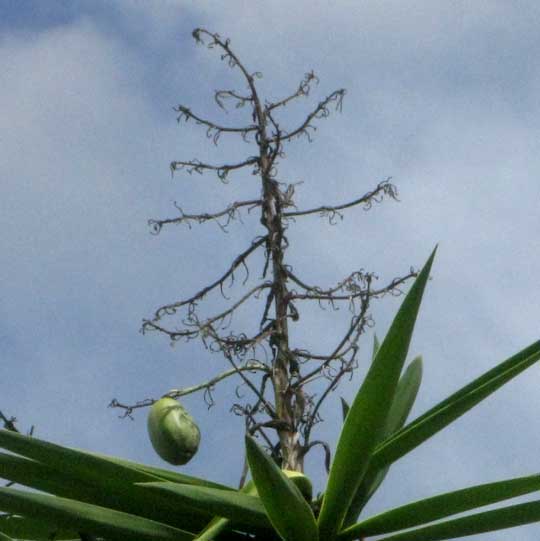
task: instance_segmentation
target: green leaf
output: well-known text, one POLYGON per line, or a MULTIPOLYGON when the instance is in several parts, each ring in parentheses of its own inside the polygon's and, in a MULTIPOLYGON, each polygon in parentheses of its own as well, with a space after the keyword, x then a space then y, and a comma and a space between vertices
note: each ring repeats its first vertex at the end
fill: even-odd
POLYGON ((85 452, 91 455, 131 468, 135 469, 159 478, 177 483, 191 485, 202 486, 224 490, 235 490, 231 487, 204 479, 188 475, 162 468, 148 465, 99 453, 91 452, 85 452))
POLYGON ((332 541, 342 524, 349 507, 367 469, 373 451, 379 442, 385 428, 389 411, 394 398, 400 375, 405 360, 422 297, 435 254, 434 250, 403 302, 371 366, 346 418, 335 454, 319 518, 319 525, 321 540, 332 541))
POLYGON ((30 518, 8 515, 0 515, 0 531, 14 539, 21 540, 46 541, 60 541, 76 539, 79 536, 75 530, 60 530, 49 524, 41 521, 30 518))
POLYGON ((374 360, 380 347, 380 344, 376 334, 374 334, 373 344, 372 351, 372 361, 374 360))
POLYGON ((9 488, 0 488, 0 509, 5 511, 35 518, 61 528, 67 528, 104 537, 113 541, 123 541, 130 538, 135 538, 141 541, 176 541, 191 540, 194 536, 190 533, 152 520, 105 508, 68 499, 53 496, 21 491, 9 488))
MULTIPOLYGON (((399 381, 394 399, 388 415, 387 422, 384 430, 383 437, 385 438, 393 434, 404 425, 415 401, 422 379, 422 356, 417 356, 409 365, 404 374, 399 381)), ((344 522, 346 526, 353 524, 366 504, 379 487, 385 478, 389 470, 389 465, 379 469, 373 468, 369 468, 354 497, 344 522)))
POLYGON ((106 479, 110 480, 121 479, 125 482, 138 482, 167 480, 179 483, 191 484, 227 490, 232 490, 230 487, 202 479, 181 474, 168 470, 145 465, 111 456, 69 448, 3 429, 0 432, 0 447, 56 468, 61 471, 68 470, 80 478, 84 477, 101 480, 106 479))
MULTIPOLYGON (((82 474, 78 468, 73 468, 68 459, 64 468, 54 468, 40 462, 17 456, 0 453, 0 477, 32 488, 59 496, 114 509, 143 517, 168 523, 181 528, 197 531, 209 521, 209 514, 196 511, 186 506, 182 509, 179 505, 174 506, 164 495, 151 495, 132 483, 133 478, 124 480, 119 475, 115 480, 104 476, 99 478, 82 474)), ((135 471, 138 478, 155 480, 155 477, 135 471)), ((93 457, 94 461, 118 467, 104 459, 93 457)), ((43 459, 48 458, 47 453, 43 453, 43 459)), ((40 445, 40 441, 32 442, 40 445)), ((69 448, 66 454, 69 456, 69 448)))
MULTIPOLYGON (((230 519, 219 517, 214 517, 202 531, 196 537, 195 541, 211 541, 230 525, 230 519)), ((241 493, 253 496, 257 494, 253 481, 248 481, 240 490, 241 493)), ((266 515, 264 520, 267 520, 266 515)))
POLYGON ((419 390, 422 379, 423 367, 423 361, 421 356, 416 356, 409 365, 400 379, 398 384, 396 393, 389 412, 386 425, 384 431, 385 436, 393 434, 404 425, 415 401, 419 390))
POLYGON ((0 478, 45 492, 71 498, 87 498, 91 499, 99 497, 102 491, 98 488, 87 485, 75 477, 67 475, 64 473, 32 460, 4 453, 0 453, 0 478))
POLYGON ((90 480, 115 486, 119 484, 161 480, 160 478, 128 466, 114 462, 92 454, 58 445, 33 437, 29 437, 15 432, 2 429, 0 433, 0 446, 10 451, 45 464, 61 471, 68 471, 79 479, 90 480))
POLYGON ((523 525, 540 521, 540 501, 533 501, 475 514, 439 523, 383 538, 378 541, 440 541, 484 533, 523 525))
POLYGON ((4 534, 0 531, 0 541, 15 541, 12 538, 4 534))
POLYGON ((220 517, 214 517, 210 522, 197 536, 194 541, 212 541, 216 537, 226 528, 230 525, 231 520, 226 518, 220 517))
POLYGON ((344 422, 350 408, 349 404, 341 396, 340 401, 341 399, 342 411, 342 416, 344 422))
POLYGON ((226 491, 204 487, 198 487, 167 482, 152 482, 139 485, 151 490, 163 492, 168 494, 172 502, 176 501, 181 505, 186 504, 196 509, 202 510, 221 517, 228 518, 238 523, 251 524, 256 526, 269 525, 264 506, 258 497, 235 491, 226 491))
POLYGON ((346 541, 368 536, 379 535, 412 527, 480 507, 540 490, 540 474, 480 485, 443 494, 408 504, 385 512, 365 520, 341 532, 338 536, 339 541, 346 541))
POLYGON ((540 359, 540 340, 539 340, 490 370, 425 413, 380 444, 374 452, 371 467, 378 469, 394 462, 447 426, 480 402, 540 359))
POLYGON ((246 453, 252 477, 259 496, 262 501, 269 519, 278 534, 286 541, 317 541, 319 537, 317 526, 312 510, 299 490, 293 482, 289 480, 286 476, 267 454, 262 450, 250 436, 246 436, 246 453))

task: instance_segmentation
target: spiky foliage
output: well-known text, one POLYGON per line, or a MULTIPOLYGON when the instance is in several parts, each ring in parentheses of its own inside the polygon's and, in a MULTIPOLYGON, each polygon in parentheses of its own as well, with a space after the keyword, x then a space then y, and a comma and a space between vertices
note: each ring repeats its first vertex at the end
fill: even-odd
POLYGON ((400 458, 430 438, 540 359, 540 340, 490 370, 409 423, 405 421, 420 385, 422 360, 418 357, 404 370, 411 337, 434 257, 433 253, 405 298, 384 340, 375 347, 371 366, 352 404, 344 404, 344 423, 325 490, 321 498, 309 502, 291 478, 284 473, 250 436, 246 436, 246 450, 252 481, 238 490, 209 481, 120 459, 63 447, 8 430, 0 430, 0 446, 11 453, 0 453, 0 477, 40 491, 34 492, 11 487, 0 488, 0 510, 7 514, 0 516, 0 539, 60 540, 77 538, 86 539, 169 541, 225 539, 229 540, 346 541, 384 535, 383 541, 431 541, 449 539, 503 529, 540 520, 540 500, 476 512, 478 508, 540 490, 540 475, 504 480, 434 496, 369 517, 362 517, 363 507, 380 485, 389 467, 400 458), (470 513, 458 518, 448 518, 465 511, 470 513))

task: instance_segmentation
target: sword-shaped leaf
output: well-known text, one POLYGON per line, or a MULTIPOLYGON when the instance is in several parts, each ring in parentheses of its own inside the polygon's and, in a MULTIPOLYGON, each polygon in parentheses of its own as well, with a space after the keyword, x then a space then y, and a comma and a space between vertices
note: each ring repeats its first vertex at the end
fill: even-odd
POLYGON ((473 509, 540 490, 540 474, 485 484, 439 495, 398 507, 369 518, 341 532, 338 536, 339 541, 347 541, 368 536, 380 535, 424 524, 473 509))
POLYGON ((333 540, 340 528, 354 496, 366 472, 371 456, 383 433, 405 360, 422 297, 435 254, 434 250, 404 300, 381 346, 347 415, 340 437, 331 469, 319 519, 320 536, 327 541, 333 540))
POLYGON ((113 541, 124 541, 131 538, 141 541, 180 541, 193 539, 194 535, 188 532, 151 520, 121 512, 64 498, 22 491, 9 488, 0 488, 0 509, 9 512, 38 519, 60 528, 74 529, 78 532, 83 532, 104 537, 113 541))
POLYGON ((34 437, 29 437, 9 430, 0 430, 0 446, 10 451, 45 464, 61 471, 67 471, 82 480, 98 482, 109 485, 114 485, 130 483, 161 480, 160 478, 128 466, 105 459, 96 455, 44 441, 34 437))
POLYGON ((381 443, 376 449, 372 461, 371 468, 378 469, 394 462, 447 426, 480 402, 540 359, 540 340, 539 340, 484 374, 452 395, 381 443))
POLYGON ((150 494, 133 484, 125 484, 120 491, 114 490, 109 486, 103 490, 103 483, 96 485, 92 481, 86 482, 74 475, 69 471, 61 471, 35 461, 18 456, 0 453, 0 477, 31 488, 59 496, 114 509, 128 513, 167 523, 183 529, 197 531, 208 521, 208 513, 198 513, 190 507, 175 505, 162 495, 150 494))
POLYGON ((230 490, 230 487, 163 469, 153 467, 122 459, 101 454, 66 447, 48 442, 43 440, 2 429, 0 433, 0 447, 47 465, 61 471, 67 471, 81 479, 90 480, 98 484, 106 483, 113 486, 117 485, 119 480, 122 484, 130 483, 168 480, 181 483, 192 484, 230 490))
POLYGON ((10 515, 0 515, 0 531, 14 539, 21 540, 44 541, 63 541, 76 539, 78 535, 76 530, 61 530, 45 522, 30 518, 10 515))
POLYGON ((87 452, 87 453, 124 466, 136 469, 159 478, 177 483, 215 488, 223 490, 235 490, 228 486, 204 479, 180 473, 163 468, 151 466, 133 461, 120 458, 99 453, 91 452, 87 452))
POLYGON ((35 461, 14 455, 0 452, 0 478, 41 491, 65 497, 78 499, 83 497, 91 499, 99 496, 102 491, 98 488, 86 484, 77 478, 35 461))
POLYGON ((372 361, 374 360, 378 351, 380 347, 380 343, 376 334, 374 334, 373 344, 372 351, 372 361))
POLYGON ((236 522, 258 526, 266 525, 270 526, 263 504, 258 497, 235 491, 227 491, 203 487, 198 487, 167 482, 151 482, 138 485, 151 490, 167 493, 172 502, 178 502, 179 506, 188 505, 195 509, 199 509, 221 517, 228 518, 236 522))
MULTIPOLYGON (((230 519, 217 516, 212 519, 201 532, 200 531, 194 541, 211 541, 219 535, 224 530, 229 526, 231 522, 230 519)), ((256 489, 252 480, 247 483, 240 490, 241 493, 249 495, 256 495, 256 489)), ((266 515, 264 520, 267 520, 266 515)))
MULTIPOLYGON (((344 422, 350 407, 350 406, 346 400, 341 397, 342 413, 342 417, 344 422)), ((372 363, 374 359, 380 346, 376 333, 374 336, 372 354, 372 363)))
MULTIPOLYGON (((404 425, 415 401, 422 379, 422 357, 418 356, 412 361, 399 381, 394 399, 388 415, 387 421, 383 435, 383 438, 389 437, 404 425)), ((344 522, 345 526, 353 524, 357 519, 361 511, 369 500, 379 487, 385 478, 389 470, 389 466, 385 466, 379 469, 369 467, 354 497, 344 522)))
POLYGON ((0 541, 14 541, 13 539, 0 531, 0 541))
POLYGON ((317 525, 312 511, 299 489, 286 476, 267 454, 261 449, 251 437, 246 436, 246 453, 252 477, 256 488, 271 523, 279 535, 286 541, 315 541, 319 539, 317 525))
POLYGON ((386 425, 384 430, 384 434, 389 436, 394 433, 404 425, 414 403, 418 393, 422 379, 423 367, 423 361, 421 356, 416 356, 409 365, 400 379, 397 388, 396 393, 389 412, 386 425))
POLYGON ((342 415, 343 421, 345 421, 347 415, 350 408, 350 406, 347 402, 346 400, 341 397, 342 415))
POLYGON ((475 514, 460 518, 435 524, 383 538, 378 541, 440 541, 495 531, 532 523, 540 521, 540 501, 533 501, 475 514))

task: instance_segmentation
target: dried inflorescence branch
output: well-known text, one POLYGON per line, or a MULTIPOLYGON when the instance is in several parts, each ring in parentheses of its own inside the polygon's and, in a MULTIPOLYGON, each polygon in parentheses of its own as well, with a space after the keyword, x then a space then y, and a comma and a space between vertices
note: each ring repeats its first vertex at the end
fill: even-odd
POLYGON ((241 162, 234 164, 215 165, 207 164, 195 159, 190 161, 173 161, 170 165, 171 172, 174 176, 175 171, 185 170, 189 174, 195 173, 202 174, 206 171, 215 171, 218 177, 223 183, 227 183, 227 178, 230 172, 236 170, 248 167, 253 166, 252 174, 257 174, 258 170, 258 158, 254 157, 251 157, 241 162))
MULTIPOLYGON (((330 107, 333 103, 336 111, 341 112, 343 99, 346 93, 345 89, 340 89, 333 92, 317 105, 317 107, 309 114, 301 125, 289 132, 282 132, 279 136, 280 141, 285 142, 296 137, 305 136, 312 143, 312 139, 309 130, 316 131, 317 127, 312 124, 313 120, 326 118, 331 115, 330 107)), ((277 141, 279 135, 276 135, 272 142, 277 141)))
POLYGON ((167 219, 154 219, 147 221, 152 230, 152 234, 159 234, 164 225, 174 224, 178 225, 184 223, 191 227, 191 222, 195 222, 199 224, 209 221, 215 221, 222 230, 226 230, 227 226, 235 219, 241 219, 240 212, 240 208, 247 207, 248 215, 254 208, 262 206, 262 200, 257 199, 237 202, 233 202, 224 209, 214 213, 190 214, 185 213, 180 206, 175 202, 174 205, 180 214, 178 217, 167 219), (220 218, 225 218, 225 223, 219 222, 220 218))
MULTIPOLYGON (((212 392, 218 383, 241 372, 246 372, 253 373, 259 371, 263 372, 268 376, 270 368, 266 365, 257 361, 251 361, 242 366, 236 366, 232 369, 225 371, 202 383, 181 389, 174 389, 170 390, 162 396, 173 398, 178 398, 201 391, 204 391, 205 400, 209 408, 215 404, 212 396, 212 392)), ((132 405, 126 405, 119 402, 115 399, 112 400, 108 407, 119 408, 124 410, 122 417, 131 417, 133 410, 140 408, 145 408, 155 403, 158 399, 149 398, 132 405)))
MULTIPOLYGON (((222 135, 239 135, 257 151, 233 164, 213 165, 195 159, 172 161, 171 172, 203 173, 214 172, 222 182, 227 181, 231 172, 246 170, 260 179, 260 195, 233 202, 217 212, 187 213, 177 205, 178 217, 148 221, 155 235, 170 224, 200 224, 214 220, 224 231, 232 221, 240 218, 240 210, 260 210, 260 224, 264 231, 253 239, 249 247, 237 255, 220 277, 187 298, 160 307, 151 318, 143 321, 142 331, 157 331, 168 336, 171 341, 200 339, 209 351, 220 353, 229 365, 229 369, 198 385, 170 391, 165 396, 180 397, 202 390, 207 406, 214 405, 213 390, 217 384, 233 376, 240 379, 231 411, 245 418, 246 431, 261 437, 277 462, 287 469, 302 470, 304 457, 315 445, 322 445, 327 468, 330 461, 330 451, 325 442, 310 439, 313 428, 321 419, 321 406, 345 376, 351 376, 359 362, 359 338, 374 323, 370 311, 371 302, 388 294, 399 295, 404 284, 417 273, 413 270, 382 287, 374 288, 375 274, 362 269, 354 271, 334 286, 327 288, 309 284, 287 263, 285 257, 289 244, 286 232, 299 219, 315 214, 327 218, 331 225, 343 218, 345 211, 359 207, 368 210, 385 198, 397 200, 397 190, 388 177, 363 195, 344 203, 300 210, 295 203, 295 183, 278 179, 278 160, 285 158, 284 145, 304 135, 310 141, 317 121, 328 117, 334 109, 341 112, 345 89, 336 90, 320 101, 298 126, 284 128, 273 116, 275 111, 291 105, 295 100, 309 96, 319 79, 312 71, 305 74, 295 92, 282 99, 271 101, 261 99, 256 86, 260 73, 250 72, 231 49, 229 40, 222 39, 218 34, 199 28, 192 33, 198 43, 219 51, 223 61, 240 73, 246 86, 244 90, 219 90, 213 95, 217 105, 224 110, 230 105, 249 114, 248 120, 236 126, 225 126, 194 113, 184 105, 177 105, 178 121, 192 121, 206 130, 206 134, 217 145, 222 135), (299 322, 306 301, 316 301, 320 307, 336 310, 344 304, 350 312, 349 324, 328 353, 315 353, 305 349, 294 348, 290 342, 289 325, 299 322), (249 308, 249 321, 259 330, 237 333, 230 330, 233 314, 249 308), (209 295, 218 292, 228 302, 227 307, 202 316, 203 307, 212 305, 209 295), (254 252, 261 252, 262 267, 258 273, 249 272, 254 252), (243 270, 242 292, 232 291, 240 266, 243 270), (315 381, 324 386, 315 393, 312 386, 315 381)), ((124 409, 124 416, 131 416, 134 409, 150 406, 155 399, 147 399, 132 406, 113 400, 111 406, 124 409)))
POLYGON ((243 139, 247 141, 247 137, 250 132, 257 132, 257 125, 250 125, 242 127, 225 127, 205 119, 195 114, 189 109, 179 104, 174 110, 178 113, 177 122, 179 123, 183 121, 187 122, 190 120, 194 120, 197 125, 206 127, 206 134, 208 138, 212 140, 216 146, 222 133, 229 133, 240 134, 243 139))
POLYGON ((322 217, 327 217, 331 225, 336 224, 336 217, 343 219, 344 217, 340 211, 360 205, 363 205, 364 210, 371 210, 373 203, 382 203, 384 196, 390 197, 391 199, 398 200, 397 188, 390 182, 391 176, 385 180, 379 183, 375 189, 354 200, 339 205, 331 206, 326 205, 311 209, 306 210, 283 212, 284 218, 289 218, 301 216, 305 216, 318 213, 322 217))
POLYGON ((276 102, 267 102, 265 106, 266 111, 270 112, 278 108, 283 107, 287 105, 296 98, 309 96, 312 84, 318 84, 319 80, 312 70, 311 72, 306 73, 303 80, 300 83, 296 92, 285 98, 276 102))

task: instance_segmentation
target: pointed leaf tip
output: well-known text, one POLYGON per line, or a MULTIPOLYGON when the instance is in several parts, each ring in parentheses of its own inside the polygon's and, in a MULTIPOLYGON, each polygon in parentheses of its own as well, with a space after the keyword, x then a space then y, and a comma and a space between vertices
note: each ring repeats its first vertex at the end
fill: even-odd
POLYGON ((350 406, 347 402, 343 397, 340 397, 342 409, 342 417, 344 422, 345 420, 347 415, 350 408, 350 406))
POLYGON ((391 406, 394 401, 400 375, 405 361, 422 298, 435 255, 434 250, 418 275, 402 303, 383 342, 378 349, 363 383, 347 415, 337 447, 329 477, 326 491, 318 521, 321 539, 332 541, 341 527, 357 490, 365 475, 372 455, 384 432, 391 406))

